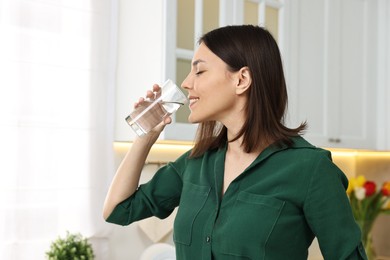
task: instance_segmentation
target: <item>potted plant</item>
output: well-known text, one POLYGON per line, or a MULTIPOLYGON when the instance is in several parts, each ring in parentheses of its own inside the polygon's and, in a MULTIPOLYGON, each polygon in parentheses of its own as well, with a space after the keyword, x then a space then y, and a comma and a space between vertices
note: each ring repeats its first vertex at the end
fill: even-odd
POLYGON ((46 252, 47 259, 50 260, 93 260, 94 258, 93 248, 86 238, 83 238, 80 233, 70 234, 68 230, 65 238, 60 237, 51 243, 50 250, 46 252))

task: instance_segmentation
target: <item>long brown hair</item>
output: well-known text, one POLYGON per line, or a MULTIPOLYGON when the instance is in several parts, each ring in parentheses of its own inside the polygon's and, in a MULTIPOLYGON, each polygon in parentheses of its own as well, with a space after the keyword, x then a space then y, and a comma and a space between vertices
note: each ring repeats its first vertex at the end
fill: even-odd
MULTIPOLYGON (((246 120, 238 135, 234 139, 228 141, 234 141, 243 136, 243 148, 247 153, 276 142, 291 145, 290 137, 299 135, 306 127, 306 123, 303 123, 298 127, 294 129, 286 127, 284 123, 285 114, 287 109, 287 91, 280 52, 276 42, 270 33, 262 27, 250 25, 234 25, 219 28, 207 33, 200 38, 199 43, 205 44, 210 50, 227 64, 229 70, 235 72, 246 66, 250 71, 252 79, 251 86, 248 91, 248 101, 245 108, 246 120)), ((196 157, 200 156, 209 149, 219 148, 227 143, 227 128, 220 123, 215 121, 203 122, 199 124, 194 147, 190 157, 196 157)))

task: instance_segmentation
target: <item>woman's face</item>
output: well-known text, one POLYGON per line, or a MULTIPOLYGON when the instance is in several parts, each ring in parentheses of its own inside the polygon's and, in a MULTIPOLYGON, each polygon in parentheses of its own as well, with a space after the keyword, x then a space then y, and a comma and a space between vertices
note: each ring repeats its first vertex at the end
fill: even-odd
POLYGON ((236 94, 235 87, 238 81, 234 75, 236 73, 228 71, 228 65, 206 47, 207 46, 202 43, 194 54, 191 71, 183 82, 182 87, 188 90, 190 102, 189 107, 191 111, 188 120, 192 123, 197 123, 215 120, 223 123, 225 119, 229 116, 236 105, 236 94))

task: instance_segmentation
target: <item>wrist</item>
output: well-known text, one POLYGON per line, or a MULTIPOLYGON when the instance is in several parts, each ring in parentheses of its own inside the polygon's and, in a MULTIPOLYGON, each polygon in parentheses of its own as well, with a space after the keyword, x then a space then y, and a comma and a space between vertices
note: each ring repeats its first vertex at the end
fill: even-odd
POLYGON ((145 147, 152 147, 153 145, 157 140, 159 136, 153 133, 149 133, 145 135, 140 137, 138 136, 134 139, 133 144, 141 145, 145 147))

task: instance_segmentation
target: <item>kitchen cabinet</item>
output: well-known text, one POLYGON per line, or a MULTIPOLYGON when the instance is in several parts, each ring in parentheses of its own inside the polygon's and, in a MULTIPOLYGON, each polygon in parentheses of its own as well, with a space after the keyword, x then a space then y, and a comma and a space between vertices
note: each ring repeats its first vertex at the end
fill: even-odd
POLYGON ((377 122, 378 128, 377 134, 378 138, 377 141, 377 148, 383 150, 390 150, 390 76, 390 12, 390 1, 384 0, 378 0, 378 63, 377 68, 378 102, 377 122))
POLYGON ((376 148, 377 96, 377 84, 376 80, 377 66, 377 14, 378 10, 376 1, 336 0, 301 0, 297 1, 286 1, 287 15, 285 25, 287 31, 284 44, 286 48, 285 57, 287 83, 289 88, 289 113, 287 119, 289 126, 296 126, 301 122, 307 120, 308 128, 305 137, 315 145, 327 147, 369 148, 376 148))
MULTIPOLYGON (((239 24, 248 23, 268 25, 277 39, 280 33, 278 20, 283 17, 278 12, 283 6, 282 1, 242 0, 231 1, 207 0, 184 0, 154 1, 150 0, 140 1, 129 1, 119 0, 118 5, 119 14, 117 34, 117 65, 116 82, 115 141, 131 141, 135 136, 124 119, 132 109, 132 105, 139 97, 144 96, 146 90, 156 83, 162 82, 169 78, 180 84, 191 69, 191 60, 199 38, 204 33, 220 26, 231 24, 239 24)), ((190 141, 194 139, 197 125, 190 124, 186 121, 189 113, 188 108, 181 108, 173 117, 174 122, 166 127, 159 138, 166 140, 177 140, 190 141)))
MULTIPOLYGON (((387 0, 335 0, 257 1, 242 0, 232 1, 171 0, 167 1, 129 1, 119 0, 119 11, 117 52, 115 141, 128 141, 133 139, 134 135, 124 119, 131 110, 133 102, 145 94, 145 90, 154 84, 170 78, 180 84, 190 69, 190 63, 198 37, 204 32, 223 25, 248 23, 263 24, 273 29, 281 49, 285 70, 289 94, 289 110, 286 121, 288 126, 294 127, 303 121, 308 121, 308 130, 304 136, 316 146, 379 149, 390 149, 390 106, 387 101, 389 96, 389 52, 389 22, 388 12, 390 4, 387 0), (176 11, 180 9, 185 9, 184 13, 176 11), (274 21, 266 22, 273 17, 274 21), (190 41, 182 42, 183 38, 190 41)), ((167 126, 160 139, 173 140, 193 140, 197 126, 186 123, 187 107, 175 115, 174 124, 167 126)))

